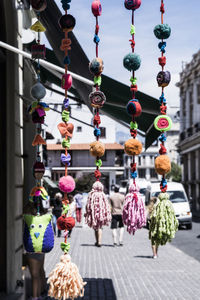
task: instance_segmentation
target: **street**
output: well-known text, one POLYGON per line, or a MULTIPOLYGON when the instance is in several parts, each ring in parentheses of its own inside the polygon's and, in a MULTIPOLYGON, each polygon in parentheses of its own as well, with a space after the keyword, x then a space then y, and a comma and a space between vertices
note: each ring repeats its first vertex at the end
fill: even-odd
MULTIPOLYGON (((193 230, 179 230, 175 239, 172 243, 159 247, 158 259, 152 259, 151 243, 148 239, 148 230, 144 229, 137 231, 134 237, 125 232, 123 247, 113 247, 111 230, 108 228, 103 229, 103 243, 101 248, 94 247, 94 234, 93 230, 86 227, 76 227, 73 231, 70 239, 71 245, 70 253, 72 257, 72 261, 76 263, 82 276, 87 282, 85 293, 84 300, 105 300, 150 299, 154 300, 161 299, 167 299, 172 300, 176 299, 185 300, 196 300, 200 299, 200 262, 194 258, 200 259, 199 251, 200 247, 200 239, 196 238, 198 234, 200 224, 193 223, 193 230)), ((46 255, 45 267, 47 275, 53 268, 58 261, 62 253, 59 245, 63 238, 56 238, 55 246, 52 252, 46 255)))

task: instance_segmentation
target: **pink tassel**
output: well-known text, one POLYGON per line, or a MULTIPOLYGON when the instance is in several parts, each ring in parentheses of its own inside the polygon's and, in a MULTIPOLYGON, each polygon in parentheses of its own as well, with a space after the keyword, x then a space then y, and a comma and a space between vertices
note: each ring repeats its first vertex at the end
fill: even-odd
POLYGON ((92 191, 89 193, 86 207, 85 220, 85 221, 88 225, 90 227, 94 229, 99 229, 103 226, 108 226, 110 221, 111 221, 111 212, 109 204, 105 194, 104 194, 103 190, 103 186, 100 181, 97 181, 93 184, 92 191))
POLYGON ((144 204, 141 195, 140 195, 138 186, 136 184, 132 184, 129 189, 129 193, 126 195, 125 199, 125 203, 123 209, 123 216, 122 214, 123 222, 126 226, 127 224, 127 230, 130 234, 134 234, 137 229, 141 229, 142 227, 146 225, 146 220, 144 204))

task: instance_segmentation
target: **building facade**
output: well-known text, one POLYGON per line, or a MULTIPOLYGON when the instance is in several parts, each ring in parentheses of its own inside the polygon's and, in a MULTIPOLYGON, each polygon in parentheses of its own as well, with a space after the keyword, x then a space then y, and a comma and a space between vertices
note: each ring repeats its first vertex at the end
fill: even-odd
POLYGON ((181 157, 181 161, 183 165, 183 177, 182 179, 188 195, 192 200, 192 206, 194 214, 200 214, 200 173, 199 169, 200 165, 200 50, 197 53, 193 55, 192 61, 190 63, 186 64, 183 70, 180 74, 180 81, 176 84, 180 89, 180 131, 179 148, 181 157))

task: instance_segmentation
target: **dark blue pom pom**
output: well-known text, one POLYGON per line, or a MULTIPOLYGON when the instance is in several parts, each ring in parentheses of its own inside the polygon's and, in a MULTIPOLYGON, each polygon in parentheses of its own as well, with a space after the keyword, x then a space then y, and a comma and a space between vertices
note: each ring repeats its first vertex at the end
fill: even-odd
POLYGON ((158 45, 158 46, 162 53, 165 53, 165 49, 167 44, 166 42, 160 42, 158 45))
POLYGON ((156 26, 155 25, 154 31, 154 35, 159 39, 165 39, 169 38, 169 37, 171 34, 171 29, 169 25, 167 24, 160 24, 156 26))
POLYGON ((93 41, 96 43, 99 43, 100 41, 100 40, 99 36, 95 34, 93 41))
POLYGON ((96 127, 94 131, 94 135, 97 137, 101 135, 101 130, 100 129, 96 127))
POLYGON ((65 64, 69 65, 70 63, 70 61, 69 56, 66 56, 63 61, 64 64, 67 65, 65 64))
POLYGON ((131 177, 134 179, 138 176, 137 171, 133 171, 135 172, 131 172, 131 177))
POLYGON ((124 67, 130 71, 137 71, 135 70, 139 69, 141 62, 140 56, 135 53, 130 53, 128 54, 124 57, 123 62, 124 67))

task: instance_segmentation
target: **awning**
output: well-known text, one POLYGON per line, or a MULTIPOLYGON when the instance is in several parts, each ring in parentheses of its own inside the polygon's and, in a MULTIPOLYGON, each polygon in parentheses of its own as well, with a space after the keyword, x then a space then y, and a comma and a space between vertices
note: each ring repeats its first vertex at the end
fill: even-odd
MULTIPOLYGON (((128 126, 132 118, 127 114, 126 109, 127 102, 131 99, 130 87, 102 74, 102 83, 101 90, 105 93, 107 100, 102 110, 103 113, 122 124, 128 126)), ((54 51, 47 49, 46 60, 63 67, 63 52, 61 51, 59 46, 63 37, 63 34, 58 24, 58 20, 61 16, 61 13, 54 0, 49 0, 48 3, 47 9, 40 14, 42 23, 47 29, 45 33, 50 44, 54 51)), ((143 111, 141 116, 137 119, 139 131, 140 130, 145 133, 145 148, 148 148, 157 138, 160 134, 152 125, 155 118, 159 113, 159 100, 139 91, 136 94, 137 99, 139 100, 143 111)), ((70 31, 69 37, 72 41, 70 55, 71 64, 69 66, 69 70, 90 80, 94 80, 88 69, 89 61, 74 34, 70 31)), ((92 89, 89 85, 83 83, 75 79, 73 83, 74 90, 70 90, 91 109, 90 102, 89 104, 88 96, 92 89)), ((42 67, 41 75, 42 81, 48 83, 53 83, 60 86, 60 75, 53 74, 42 67)))

